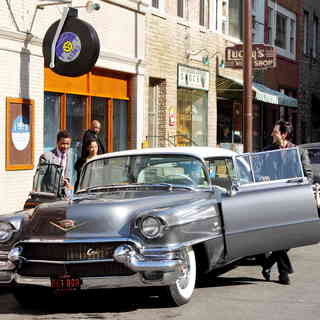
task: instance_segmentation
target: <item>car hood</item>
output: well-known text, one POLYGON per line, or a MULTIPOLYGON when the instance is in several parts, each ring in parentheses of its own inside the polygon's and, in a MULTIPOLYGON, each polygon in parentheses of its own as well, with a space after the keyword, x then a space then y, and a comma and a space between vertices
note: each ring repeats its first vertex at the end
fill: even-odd
POLYGON ((61 201, 40 205, 35 211, 23 235, 24 240, 33 239, 75 239, 112 237, 119 238, 128 237, 136 219, 139 215, 155 212, 156 215, 163 214, 168 225, 175 225, 179 216, 179 223, 181 223, 181 214, 177 213, 184 211, 191 212, 193 207, 195 212, 209 199, 214 199, 213 192, 199 191, 154 191, 131 191, 109 192, 85 195, 72 201, 61 201))

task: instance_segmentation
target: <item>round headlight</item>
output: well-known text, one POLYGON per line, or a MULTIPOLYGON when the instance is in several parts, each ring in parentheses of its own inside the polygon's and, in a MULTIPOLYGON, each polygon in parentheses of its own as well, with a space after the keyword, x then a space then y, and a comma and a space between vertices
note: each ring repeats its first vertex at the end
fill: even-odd
POLYGON ((0 242, 4 242, 9 240, 11 237, 13 233, 14 228, 13 228, 11 224, 3 222, 0 222, 0 242))
POLYGON ((157 218, 155 217, 149 216, 144 218, 143 218, 142 222, 141 220, 140 230, 143 236, 150 239, 156 238, 161 236, 164 226, 162 222, 157 218))

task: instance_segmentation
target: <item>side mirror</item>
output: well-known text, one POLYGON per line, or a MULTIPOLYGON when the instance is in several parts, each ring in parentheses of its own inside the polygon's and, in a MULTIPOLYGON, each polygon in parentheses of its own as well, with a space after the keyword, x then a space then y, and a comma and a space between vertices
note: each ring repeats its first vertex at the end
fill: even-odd
POLYGON ((240 190, 240 186, 238 182, 239 181, 233 180, 231 186, 231 187, 228 191, 228 195, 231 197, 236 195, 239 191, 240 190))

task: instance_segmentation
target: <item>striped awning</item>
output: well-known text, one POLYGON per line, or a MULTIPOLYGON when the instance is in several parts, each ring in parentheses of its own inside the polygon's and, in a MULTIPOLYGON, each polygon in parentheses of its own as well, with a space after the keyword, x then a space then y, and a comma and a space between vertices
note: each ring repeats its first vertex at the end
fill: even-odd
MULTIPOLYGON (((272 89, 264 85, 257 82, 252 82, 252 88, 255 93, 255 99, 262 102, 284 106, 293 107, 298 107, 298 101, 294 98, 286 95, 278 91, 272 89)), ((217 76, 217 81, 216 85, 217 87, 218 97, 223 92, 236 92, 243 91, 243 80, 235 78, 223 76, 217 76)))

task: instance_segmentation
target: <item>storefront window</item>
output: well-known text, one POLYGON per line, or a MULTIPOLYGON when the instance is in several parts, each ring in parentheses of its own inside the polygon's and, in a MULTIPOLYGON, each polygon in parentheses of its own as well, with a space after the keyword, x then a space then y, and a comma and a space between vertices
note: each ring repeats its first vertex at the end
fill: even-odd
POLYGON ((208 113, 208 95, 207 91, 200 90, 186 89, 179 88, 178 91, 177 116, 177 137, 176 141, 177 145, 183 146, 194 145, 203 146, 207 145, 207 135, 208 129, 207 125, 208 113))
POLYGON ((128 101, 124 100, 113 99, 113 151, 120 151, 128 149, 128 101))
MULTIPOLYGON (((108 130, 107 125, 107 99, 105 98, 93 97, 92 100, 92 120, 98 120, 101 124, 101 131, 99 135, 102 141, 106 142, 107 130, 108 130)), ((108 145, 108 143, 105 144, 108 145)))
POLYGON ((60 99, 61 95, 55 93, 45 92, 44 97, 44 152, 54 149, 56 145, 56 137, 60 127, 60 99))
POLYGON ((230 149, 234 149, 241 152, 241 148, 235 149, 235 145, 242 145, 242 107, 240 103, 235 102, 231 100, 220 100, 218 103, 218 115, 217 140, 220 145, 225 148, 230 149))
MULTIPOLYGON (((67 117, 66 115, 67 129, 72 137, 72 141, 70 151, 71 157, 74 164, 78 158, 81 154, 82 138, 84 131, 84 117, 85 111, 86 97, 77 95, 67 95, 67 117)), ((72 179, 72 183, 76 180, 75 171, 72 179)))

